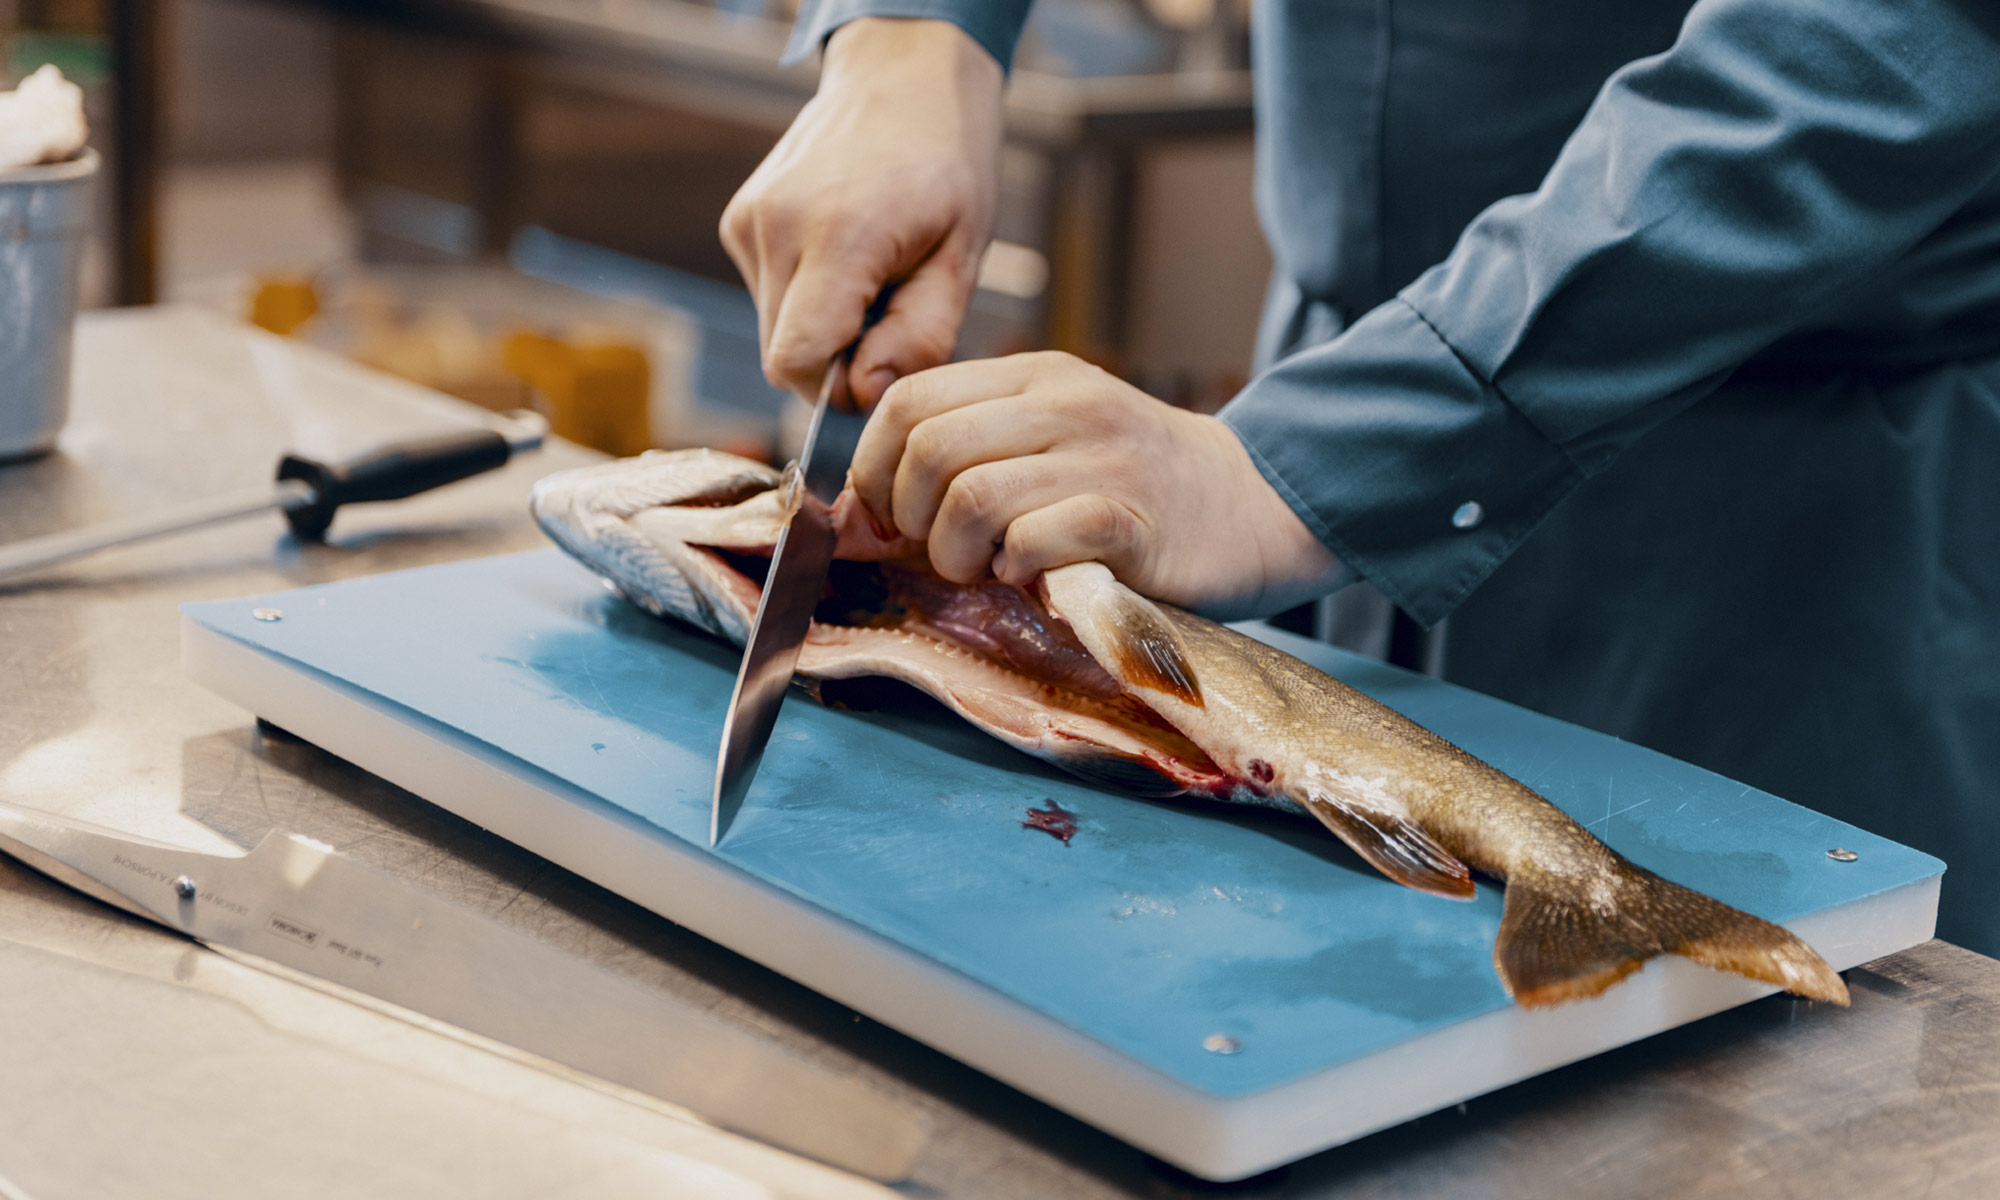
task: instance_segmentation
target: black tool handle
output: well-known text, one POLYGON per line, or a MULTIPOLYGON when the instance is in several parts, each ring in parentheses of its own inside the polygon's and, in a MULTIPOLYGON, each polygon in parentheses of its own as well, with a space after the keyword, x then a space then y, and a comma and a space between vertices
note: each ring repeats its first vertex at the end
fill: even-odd
POLYGON ((306 540, 322 540, 339 506, 349 503, 400 499, 505 465, 512 451, 507 437, 493 429, 476 429, 395 443, 345 463, 329 464, 290 454, 279 463, 278 480, 301 480, 313 490, 311 498, 284 506, 286 518, 296 536, 306 540))

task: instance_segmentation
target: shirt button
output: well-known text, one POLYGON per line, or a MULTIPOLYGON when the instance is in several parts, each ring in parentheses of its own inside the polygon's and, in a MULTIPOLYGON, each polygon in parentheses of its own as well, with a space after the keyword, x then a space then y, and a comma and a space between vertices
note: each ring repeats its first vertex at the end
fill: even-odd
POLYGON ((1483 506, 1476 501, 1468 501, 1459 506, 1453 513, 1451 520, 1453 527, 1462 530, 1469 530, 1477 527, 1482 523, 1485 516, 1483 506))

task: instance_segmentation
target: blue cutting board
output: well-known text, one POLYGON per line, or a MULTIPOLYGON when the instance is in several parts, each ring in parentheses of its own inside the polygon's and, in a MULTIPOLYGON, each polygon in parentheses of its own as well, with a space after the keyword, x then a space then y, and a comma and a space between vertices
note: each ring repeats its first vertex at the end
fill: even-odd
MULTIPOLYGON (((913 693, 874 711, 827 708, 792 694, 744 807, 719 851, 705 845, 714 761, 739 652, 716 638, 646 616, 553 550, 437 566, 271 595, 186 606, 190 669, 205 683, 316 741, 314 713, 329 706, 367 710, 539 786, 549 810, 610 810, 627 840, 673 850, 675 862, 813 914, 812 930, 857 931, 852 956, 941 966, 969 1005, 966 1021, 989 1009, 1104 1049, 1102 1060, 1134 1068, 1068 1096, 1061 1080, 1014 1079, 1072 1110, 1112 1107, 1125 1078, 1226 1115, 1256 1096, 1310 1097, 1312 1080, 1483 1018, 1495 1037, 1522 1039, 1512 1077, 1756 996, 1757 989, 1686 965, 1645 971, 1624 989, 1690 988, 1687 1003, 1651 998, 1611 1030, 1562 1046, 1564 1022, 1521 1025, 1490 965, 1502 894, 1487 880, 1469 904, 1422 895, 1384 880, 1314 823, 1274 813, 1136 799, 1081 782, 1013 751, 913 693), (1077 816, 1068 844, 1023 822, 1053 802, 1077 816), (254 609, 281 609, 281 621, 256 620, 254 609)), ((1636 863, 1744 909, 1801 928, 1839 968, 1924 940, 1933 916, 1940 861, 1783 800, 1636 746, 1315 643, 1268 631, 1260 635, 1366 692, 1533 787, 1636 863), (1852 863, 1828 858, 1832 846, 1857 852, 1852 863)), ((1150 1149, 1214 1177, 1239 1174, 1329 1143, 1308 1137, 1279 1151, 1150 1149)), ((431 783, 432 798, 545 853, 534 820, 484 820, 477 787, 431 783)), ((328 747, 401 783, 394 753, 328 725, 328 747)), ((634 897, 726 941, 739 941, 680 901, 634 897)), ((812 969, 752 938, 773 966, 814 982, 812 969)), ((1463 1083, 1408 1101, 1418 1109, 1462 1099, 1463 1083)), ((894 1010, 845 985, 828 989, 860 1007, 894 1010)), ((912 1032, 943 1044, 957 1036, 945 1020, 912 1032)), ((588 852, 570 848, 565 864, 597 877, 588 852)), ((1102 1122, 1141 1143, 1130 1115, 1102 1122)))

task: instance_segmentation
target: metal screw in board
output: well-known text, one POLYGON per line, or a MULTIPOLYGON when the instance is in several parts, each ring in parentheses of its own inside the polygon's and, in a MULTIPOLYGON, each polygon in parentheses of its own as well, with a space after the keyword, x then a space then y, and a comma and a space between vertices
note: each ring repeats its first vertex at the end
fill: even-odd
POLYGON ((253 610, 252 615, 254 619, 264 622, 276 622, 284 619, 282 610, 274 608, 258 608, 253 610))
POLYGON ((1242 1048, 1241 1041, 1229 1035, 1221 1033, 1214 1033, 1206 1037, 1203 1042, 1203 1048, 1212 1053, 1227 1055, 1232 1055, 1240 1052, 1242 1048))
POLYGON ((1858 860, 1859 856, 1856 852, 1842 848, 1834 848, 1825 852, 1828 858, 1841 862, 1852 862, 1858 860))
POLYGON ((194 899, 197 894, 197 886, 194 880, 185 874, 175 880, 173 886, 176 895, 183 899, 194 899))

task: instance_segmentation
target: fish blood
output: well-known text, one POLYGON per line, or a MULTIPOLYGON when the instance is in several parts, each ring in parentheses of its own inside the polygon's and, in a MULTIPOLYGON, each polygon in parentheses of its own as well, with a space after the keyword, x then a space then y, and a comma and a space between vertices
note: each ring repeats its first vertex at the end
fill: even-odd
POLYGON ((1021 822, 1023 827, 1047 833, 1068 845, 1077 832, 1076 814, 1064 809, 1051 797, 1045 801, 1046 809, 1027 809, 1027 819, 1021 822))
MULTIPOLYGON (((883 676, 918 687, 994 737, 1091 781, 1146 797, 1194 797, 1279 808, 1313 818, 1391 880, 1446 898, 1471 898, 1475 871, 1505 884, 1504 909, 1492 956, 1499 979, 1518 1004, 1540 1007, 1593 997, 1664 953, 1814 998, 1846 1005, 1846 985, 1815 951, 1786 930, 1632 864, 1526 786, 1308 664, 1235 631, 1132 592, 1096 562, 1049 570, 1032 593, 997 581, 956 585, 930 571, 924 546, 881 527, 850 492, 833 507, 841 543, 796 668, 809 684, 883 676)), ((562 472, 538 483, 530 507, 551 538, 648 613, 693 624, 741 645, 747 638, 771 552, 785 520, 779 472, 737 456, 699 450, 649 455, 562 472)), ((1051 801, 1021 823, 1067 842, 1076 833, 1075 816, 1051 801)))

